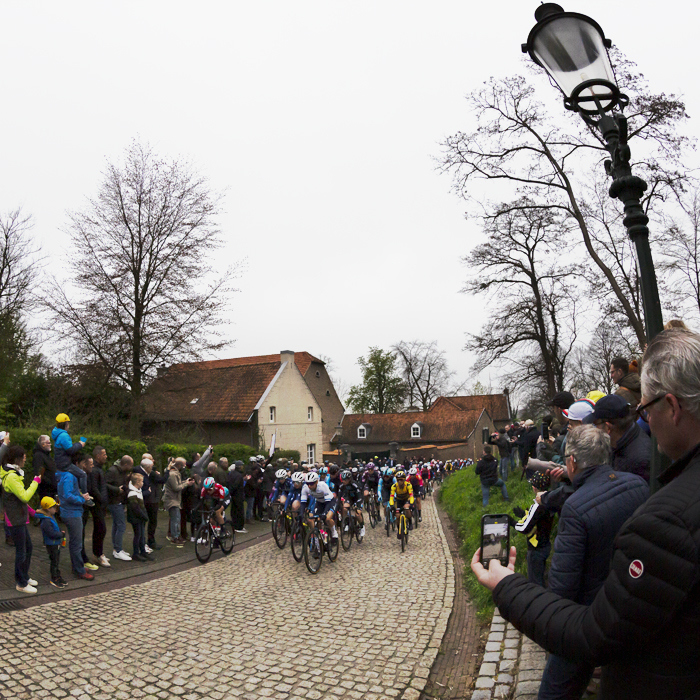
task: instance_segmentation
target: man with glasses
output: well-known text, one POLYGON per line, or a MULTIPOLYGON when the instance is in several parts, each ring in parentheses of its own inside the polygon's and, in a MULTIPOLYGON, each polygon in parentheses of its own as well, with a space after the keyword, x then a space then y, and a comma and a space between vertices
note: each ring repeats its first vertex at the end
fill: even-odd
POLYGON ((592 414, 583 419, 583 424, 592 424, 609 435, 612 449, 612 465, 614 470, 637 474, 649 482, 652 443, 649 437, 639 426, 635 421, 636 417, 627 401, 621 396, 613 394, 603 397, 596 403, 592 414))
POLYGON ((570 660, 603 667, 599 698, 620 700, 646 698, 675 700, 700 698, 700 335, 682 330, 669 330, 656 335, 647 346, 642 367, 642 399, 639 414, 647 419, 660 448, 673 462, 659 477, 661 487, 623 524, 614 543, 609 575, 590 606, 566 600, 514 573, 516 550, 512 548, 508 568, 492 560, 487 570, 480 562, 478 549, 470 565, 481 584, 491 589, 501 615, 548 651, 570 660))

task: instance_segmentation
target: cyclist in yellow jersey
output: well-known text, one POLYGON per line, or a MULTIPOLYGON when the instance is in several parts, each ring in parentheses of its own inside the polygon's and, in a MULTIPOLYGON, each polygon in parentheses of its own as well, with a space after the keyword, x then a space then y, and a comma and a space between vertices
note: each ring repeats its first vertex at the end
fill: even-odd
POLYGON ((396 472, 396 481, 391 488, 389 504, 390 507, 403 508, 407 511, 406 514, 410 530, 412 528, 410 508, 414 503, 414 498, 413 489, 411 483, 406 480, 406 473, 403 469, 396 472))

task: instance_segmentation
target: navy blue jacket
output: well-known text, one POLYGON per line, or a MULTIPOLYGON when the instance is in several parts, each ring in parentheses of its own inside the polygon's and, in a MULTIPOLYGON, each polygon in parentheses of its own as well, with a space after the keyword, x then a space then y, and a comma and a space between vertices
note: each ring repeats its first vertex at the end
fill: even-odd
POLYGON ((633 423, 617 443, 612 452, 612 458, 613 468, 617 471, 629 472, 640 476, 648 482, 650 474, 650 465, 652 444, 651 439, 640 427, 637 423, 633 423))
POLYGON ((615 537, 623 524, 649 497, 649 488, 645 481, 637 475, 614 471, 607 465, 587 467, 573 477, 574 492, 566 501, 561 511, 549 576, 549 588, 553 593, 581 604, 590 605, 608 575, 615 537))

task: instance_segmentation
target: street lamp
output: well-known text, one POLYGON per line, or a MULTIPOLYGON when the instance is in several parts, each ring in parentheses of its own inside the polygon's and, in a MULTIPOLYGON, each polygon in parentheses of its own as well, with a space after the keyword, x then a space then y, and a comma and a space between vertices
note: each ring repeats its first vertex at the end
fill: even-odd
MULTIPOLYGON (((621 112, 629 101, 617 86, 608 53, 612 45, 597 22, 582 14, 564 11, 557 3, 544 3, 534 12, 537 23, 531 30, 526 43, 522 45, 522 51, 529 54, 534 62, 544 68, 563 94, 565 108, 579 113, 588 125, 598 128, 611 158, 605 161, 606 172, 612 179, 609 194, 623 203, 625 216, 623 222, 635 246, 639 268, 642 301, 644 310, 647 341, 664 329, 656 277, 649 242, 648 220, 640 201, 648 185, 644 180, 631 173, 627 118, 621 112)), ((654 440, 650 469, 650 486, 652 493, 657 489, 661 460, 654 440)))
POLYGON ((529 54, 533 61, 544 68, 563 94, 565 107, 580 114, 586 123, 599 129, 611 158, 605 161, 606 172, 613 180, 608 194, 622 202, 625 214, 623 222, 631 239, 635 245, 639 267, 641 291, 648 341, 664 329, 656 277, 649 244, 648 220, 640 201, 648 185, 642 178, 632 175, 628 137, 627 118, 620 112, 630 102, 617 86, 607 50, 612 46, 611 41, 605 37, 602 29, 593 19, 578 13, 566 12, 557 3, 544 3, 534 12, 537 23, 531 30, 526 43, 522 45, 522 51, 529 54))

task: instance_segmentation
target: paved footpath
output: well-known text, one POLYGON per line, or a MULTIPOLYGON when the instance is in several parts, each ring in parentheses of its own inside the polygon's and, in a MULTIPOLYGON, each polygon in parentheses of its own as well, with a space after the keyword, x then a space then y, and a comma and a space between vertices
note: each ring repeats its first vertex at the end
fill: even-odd
POLYGON ((76 698, 80 700, 128 700, 132 698, 201 700, 237 698, 378 700, 385 697, 418 700, 445 633, 454 595, 454 571, 451 557, 432 498, 423 505, 424 522, 411 536, 407 553, 402 553, 395 535, 387 539, 384 529, 369 530, 365 543, 341 554, 333 565, 326 559, 318 575, 310 575, 303 564, 295 563, 288 547, 281 552, 271 540, 199 567, 159 579, 69 601, 60 601, 0 615, 3 662, 0 668, 0 699, 76 698))

